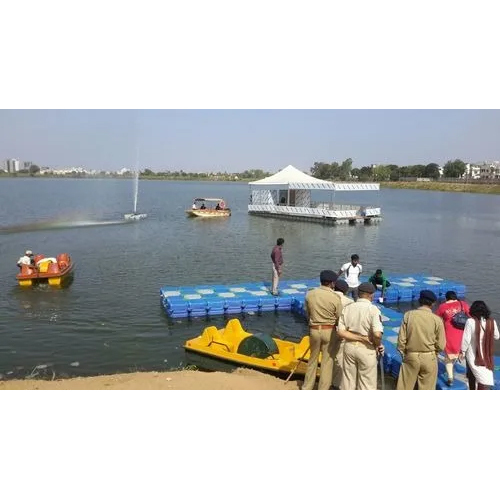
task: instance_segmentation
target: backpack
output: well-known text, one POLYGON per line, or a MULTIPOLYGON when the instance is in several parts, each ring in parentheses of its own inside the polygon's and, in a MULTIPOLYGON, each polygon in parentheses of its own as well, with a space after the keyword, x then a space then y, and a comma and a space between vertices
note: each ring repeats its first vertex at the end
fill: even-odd
POLYGON ((461 310, 454 315, 451 319, 451 323, 455 328, 463 330, 465 328, 465 324, 469 317, 465 312, 463 309, 463 306, 462 301, 458 301, 460 302, 461 310))

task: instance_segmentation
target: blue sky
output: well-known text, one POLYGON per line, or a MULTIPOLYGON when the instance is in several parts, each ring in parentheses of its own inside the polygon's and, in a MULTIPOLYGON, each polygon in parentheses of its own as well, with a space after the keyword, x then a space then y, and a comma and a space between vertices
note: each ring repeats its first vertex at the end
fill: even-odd
POLYGON ((222 170, 237 172, 253 168, 275 171, 289 164, 308 171, 315 161, 340 161, 351 156, 354 167, 376 163, 394 163, 399 165, 436 162, 442 164, 451 159, 459 158, 465 161, 500 160, 500 111, 496 110, 0 110, 0 161, 11 158, 34 162, 42 166, 84 166, 88 168, 116 170, 125 166, 135 166, 137 147, 139 152, 139 167, 160 170, 211 171, 222 170))

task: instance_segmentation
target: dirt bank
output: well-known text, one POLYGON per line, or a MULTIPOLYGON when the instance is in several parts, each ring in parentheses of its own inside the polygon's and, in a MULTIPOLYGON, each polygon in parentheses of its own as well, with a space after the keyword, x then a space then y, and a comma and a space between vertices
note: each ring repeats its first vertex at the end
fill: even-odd
POLYGON ((297 381, 291 381, 285 385, 284 381, 273 376, 247 369, 238 369, 232 373, 215 372, 211 373, 190 370, 169 372, 141 372, 125 374, 67 379, 50 381, 36 380, 18 380, 0 381, 0 390, 107 390, 228 390, 297 390, 299 386, 297 381))

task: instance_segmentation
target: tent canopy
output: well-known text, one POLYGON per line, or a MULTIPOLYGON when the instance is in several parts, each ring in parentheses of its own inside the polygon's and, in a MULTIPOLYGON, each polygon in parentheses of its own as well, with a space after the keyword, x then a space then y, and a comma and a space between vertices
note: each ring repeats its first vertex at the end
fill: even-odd
POLYGON ((251 185, 270 185, 268 186, 277 185, 284 185, 301 183, 308 184, 315 184, 320 185, 331 184, 330 182, 315 178, 299 170, 291 165, 289 165, 277 173, 263 179, 248 183, 251 185))
POLYGON ((318 179, 303 172, 291 165, 289 165, 275 174, 263 179, 249 183, 250 187, 259 189, 266 188, 303 189, 307 190, 316 189, 346 191, 371 190, 379 190, 379 184, 375 183, 364 183, 354 182, 344 183, 332 182, 318 179))

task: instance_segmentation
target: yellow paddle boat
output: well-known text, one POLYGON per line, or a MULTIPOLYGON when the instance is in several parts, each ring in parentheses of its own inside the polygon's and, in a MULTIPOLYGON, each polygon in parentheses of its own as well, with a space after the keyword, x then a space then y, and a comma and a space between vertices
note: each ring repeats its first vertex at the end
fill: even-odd
POLYGON ((245 331, 238 319, 231 319, 222 330, 212 326, 205 328, 201 335, 187 341, 184 345, 188 362, 208 371, 231 371, 239 367, 247 367, 281 376, 287 376, 294 370, 294 375, 305 376, 309 354, 309 336, 305 336, 299 343, 274 338, 267 334, 259 333, 253 334, 245 331))
POLYGON ((191 209, 186 210, 186 214, 190 217, 206 218, 227 217, 231 216, 231 210, 227 207, 225 202, 223 199, 215 198, 195 198, 191 209))

